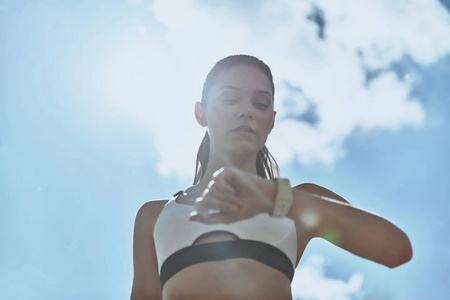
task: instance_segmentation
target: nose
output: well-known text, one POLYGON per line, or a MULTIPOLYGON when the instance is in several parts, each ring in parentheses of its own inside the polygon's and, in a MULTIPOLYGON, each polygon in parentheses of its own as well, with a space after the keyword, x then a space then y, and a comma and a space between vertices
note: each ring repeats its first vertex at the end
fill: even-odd
POLYGON ((252 119, 253 118, 253 114, 249 111, 245 112, 243 112, 239 114, 239 119, 244 118, 252 119))
POLYGON ((253 119, 253 111, 251 105, 246 104, 242 104, 239 109, 238 114, 238 119, 244 118, 253 119))

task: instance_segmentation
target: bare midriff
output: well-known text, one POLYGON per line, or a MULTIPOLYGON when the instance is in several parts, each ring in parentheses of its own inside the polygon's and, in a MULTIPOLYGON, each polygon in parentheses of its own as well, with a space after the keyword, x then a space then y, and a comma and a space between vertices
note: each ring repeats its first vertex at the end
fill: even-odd
MULTIPOLYGON (((182 299, 277 299, 286 300, 292 300, 290 282, 286 275, 275 269, 255 260, 247 258, 232 258, 219 261, 212 261, 204 262, 193 265, 181 270, 168 280, 165 285, 163 291, 163 299, 167 300, 182 299)), ((224 240, 232 240, 236 238, 227 234, 215 234, 199 239, 195 244, 200 244, 224 240)))

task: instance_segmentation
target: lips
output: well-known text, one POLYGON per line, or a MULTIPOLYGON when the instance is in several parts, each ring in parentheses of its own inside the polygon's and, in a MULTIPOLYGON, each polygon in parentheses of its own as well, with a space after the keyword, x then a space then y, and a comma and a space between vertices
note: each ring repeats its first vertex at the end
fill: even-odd
POLYGON ((246 125, 241 125, 243 126, 240 126, 234 129, 233 131, 243 132, 247 132, 250 133, 255 134, 255 132, 250 126, 246 125))

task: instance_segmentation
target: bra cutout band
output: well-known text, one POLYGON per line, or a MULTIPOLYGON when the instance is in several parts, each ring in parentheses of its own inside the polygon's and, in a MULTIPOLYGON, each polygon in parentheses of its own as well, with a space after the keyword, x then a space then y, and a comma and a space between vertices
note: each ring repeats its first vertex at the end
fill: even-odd
POLYGON ((201 239, 205 237, 212 236, 215 234, 228 234, 226 235, 231 236, 236 240, 240 240, 240 238, 235 234, 228 231, 220 230, 214 230, 216 231, 211 231, 203 234, 197 237, 192 244, 192 245, 196 245, 197 242, 201 239))
POLYGON ((248 258, 256 260, 278 270, 288 277, 291 283, 294 275, 294 268, 288 256, 276 247, 259 241, 249 240, 233 240, 229 241, 221 241, 189 246, 181 249, 177 251, 168 257, 161 266, 160 279, 162 287, 175 274, 185 268, 198 263, 210 261, 218 261, 233 258, 248 258))

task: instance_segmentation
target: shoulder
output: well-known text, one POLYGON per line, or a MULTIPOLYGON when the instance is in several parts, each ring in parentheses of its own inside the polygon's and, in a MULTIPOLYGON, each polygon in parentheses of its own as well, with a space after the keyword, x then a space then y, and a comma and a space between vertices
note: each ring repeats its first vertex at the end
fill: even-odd
POLYGON ((301 183, 292 188, 294 188, 310 194, 313 194, 318 196, 325 197, 340 201, 349 204, 349 202, 345 199, 336 193, 322 186, 312 183, 301 183))
POLYGON ((156 221, 165 204, 169 200, 154 200, 143 204, 138 211, 136 217, 133 240, 133 255, 134 275, 131 295, 131 299, 162 299, 161 285, 159 279, 157 257, 154 243, 153 230, 156 221))
POLYGON ((139 209, 136 216, 136 221, 135 225, 141 227, 153 227, 162 210, 164 206, 168 201, 169 200, 151 200, 142 205, 139 209))

